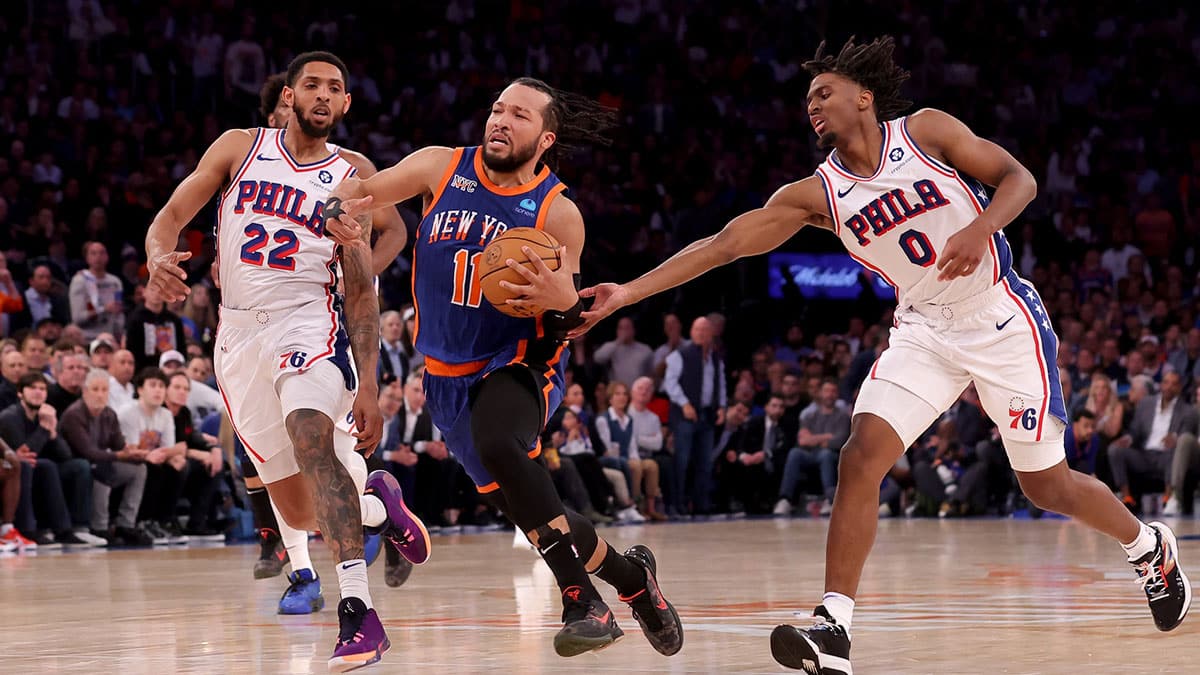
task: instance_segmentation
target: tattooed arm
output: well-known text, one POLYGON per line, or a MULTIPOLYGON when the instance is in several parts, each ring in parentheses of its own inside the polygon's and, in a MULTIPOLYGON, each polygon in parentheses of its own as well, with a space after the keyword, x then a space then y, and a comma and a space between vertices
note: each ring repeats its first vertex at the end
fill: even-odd
POLYGON ((382 436, 382 420, 378 405, 378 384, 375 377, 379 346, 379 302, 375 291, 370 242, 373 216, 368 212, 355 217, 362 230, 361 239, 364 245, 341 246, 341 259, 345 282, 346 299, 345 304, 346 327, 359 378, 358 389, 353 409, 353 416, 357 430, 354 435, 359 439, 358 448, 366 451, 367 455, 374 451, 382 436))

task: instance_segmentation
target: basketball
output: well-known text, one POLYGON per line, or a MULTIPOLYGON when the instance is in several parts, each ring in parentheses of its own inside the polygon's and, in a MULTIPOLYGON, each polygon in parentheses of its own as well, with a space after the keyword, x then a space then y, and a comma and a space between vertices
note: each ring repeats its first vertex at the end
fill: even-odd
POLYGON ((492 306, 506 315, 522 318, 536 317, 544 312, 540 307, 521 308, 508 305, 505 301, 518 296, 501 286, 500 281, 508 281, 522 286, 528 282, 520 273, 507 266, 506 261, 510 258, 524 265, 531 270, 535 269, 522 248, 526 246, 533 250, 550 270, 557 270, 561 265, 558 242, 546 232, 528 227, 521 227, 508 230, 494 239, 485 250, 479 269, 479 282, 483 295, 492 306))

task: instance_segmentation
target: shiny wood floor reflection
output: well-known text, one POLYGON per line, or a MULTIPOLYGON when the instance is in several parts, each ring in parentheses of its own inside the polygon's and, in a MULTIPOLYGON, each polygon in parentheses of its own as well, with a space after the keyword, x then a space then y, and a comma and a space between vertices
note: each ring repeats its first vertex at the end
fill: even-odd
MULTIPOLYGON (((550 643, 559 613, 553 579, 532 553, 511 548, 511 535, 498 533, 434 537, 434 558, 398 590, 382 584, 382 562, 371 570, 374 599, 394 645, 381 664, 359 672, 492 673, 729 673, 782 672, 770 656, 766 637, 775 623, 791 621, 793 610, 809 611, 821 592, 826 520, 765 521, 678 524, 607 529, 602 533, 622 549, 641 540, 658 554, 663 587, 684 617, 687 633, 684 651, 669 660, 652 651, 623 606, 617 610, 628 637, 605 652, 568 659, 557 658, 550 643)), ((1200 614, 1171 634, 1158 634, 1118 547, 1081 526, 1063 521, 895 521, 884 521, 859 599, 853 656, 857 673, 1200 673, 1200 614)), ((0 673, 321 673, 336 636, 336 584, 328 553, 314 541, 315 564, 328 578, 326 611, 307 617, 280 617, 274 611, 284 580, 252 580, 253 545, 156 551, 99 551, 0 558, 0 634, 5 648, 0 673)), ((1181 538, 1181 559, 1200 580, 1200 541, 1181 538)), ((1180 536, 1200 534, 1199 522, 1183 521, 1175 528, 1180 536)))

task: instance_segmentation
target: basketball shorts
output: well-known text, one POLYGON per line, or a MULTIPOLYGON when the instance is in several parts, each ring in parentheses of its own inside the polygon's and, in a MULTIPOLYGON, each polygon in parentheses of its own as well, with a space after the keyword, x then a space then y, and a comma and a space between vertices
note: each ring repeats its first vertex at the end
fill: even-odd
POLYGON ((349 418, 357 383, 346 334, 339 313, 324 299, 281 311, 239 310, 221 307, 214 362, 216 378, 233 427, 265 484, 275 482, 300 472, 285 424, 286 415, 297 409, 312 409, 327 414, 335 423, 335 451, 340 457, 353 452, 357 441, 351 434, 349 418))
POLYGON ((881 355, 861 388, 854 413, 873 413, 891 424, 907 448, 956 401, 964 389, 973 381, 985 412, 998 427, 1014 470, 1030 472, 1050 468, 1065 458, 1062 437, 1068 420, 1056 363, 1058 343, 1042 300, 1032 285, 1011 272, 990 290, 965 301, 949 305, 926 305, 897 309, 889 346, 881 355), (896 409, 904 405, 885 383, 896 385, 929 405, 896 409), (910 414, 914 409, 928 414, 910 414))
MULTIPOLYGON (((462 465, 481 493, 487 493, 499 489, 493 478, 484 467, 478 455, 471 434, 471 406, 480 385, 489 374, 509 365, 518 364, 529 369, 539 393, 543 428, 549 416, 561 405, 564 392, 563 372, 567 358, 567 351, 563 348, 549 364, 528 364, 521 361, 515 351, 503 353, 483 363, 460 365, 444 364, 426 357, 426 368, 423 381, 426 395, 426 407, 430 412, 432 420, 442 433, 448 448, 462 465)), ((536 458, 541 452, 540 441, 529 448, 529 457, 536 458)))

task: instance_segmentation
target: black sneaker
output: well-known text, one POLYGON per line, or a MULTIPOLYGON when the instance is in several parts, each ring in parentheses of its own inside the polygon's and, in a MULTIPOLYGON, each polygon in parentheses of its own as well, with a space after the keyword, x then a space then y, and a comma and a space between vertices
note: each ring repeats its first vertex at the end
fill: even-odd
POLYGON ((388 587, 398 587, 404 584, 408 579, 412 572, 414 565, 406 559, 401 556, 397 556, 397 561, 387 560, 385 567, 385 582, 388 587))
POLYGON ((562 657, 569 657, 605 648, 614 643, 625 634, 618 626, 611 610, 601 599, 581 600, 580 595, 583 589, 578 586, 570 586, 563 593, 564 610, 562 616, 564 627, 555 635, 554 642, 555 651, 562 657))
POLYGON ((114 531, 114 535, 117 545, 133 547, 149 547, 154 545, 154 539, 149 533, 140 528, 131 528, 117 527, 114 531))
POLYGON ((818 606, 813 613, 814 625, 803 630, 790 625, 779 625, 771 632, 771 653, 778 663, 791 668, 801 670, 810 675, 853 675, 849 659, 850 639, 846 629, 836 623, 823 606, 818 606))
POLYGON ((74 547, 90 547, 92 544, 78 536, 73 530, 66 530, 55 535, 55 540, 63 546, 74 547))
POLYGON ((53 533, 44 530, 35 533, 31 539, 37 544, 37 550, 54 550, 62 548, 62 543, 58 542, 53 533))
POLYGON ((1190 607, 1192 593, 1189 581, 1181 569, 1176 538, 1171 529, 1160 521, 1147 524, 1156 531, 1157 541, 1155 548, 1140 558, 1131 562, 1138 574, 1138 582, 1145 591, 1156 626, 1161 631, 1171 631, 1182 623, 1190 607))
POLYGON ((158 523, 158 528, 167 535, 168 543, 172 545, 186 544, 190 541, 190 537, 183 532, 183 528, 179 525, 178 521, 172 518, 158 523))
POLYGON ((169 544, 169 536, 155 521, 144 521, 138 525, 137 529, 149 537, 152 545, 165 545, 169 544))
POLYGON ((632 608, 634 617, 650 644, 661 654, 670 656, 679 652, 682 647, 684 636, 681 621, 674 607, 665 599, 656 579, 656 561, 651 551, 644 545, 635 545, 625 552, 624 557, 645 569, 646 575, 646 587, 631 596, 620 596, 620 600, 632 608))
POLYGON ((288 554, 282 543, 280 536, 274 529, 263 528, 259 530, 260 542, 260 556, 253 569, 253 575, 255 579, 263 579, 275 577, 281 574, 284 566, 289 560, 288 554))

